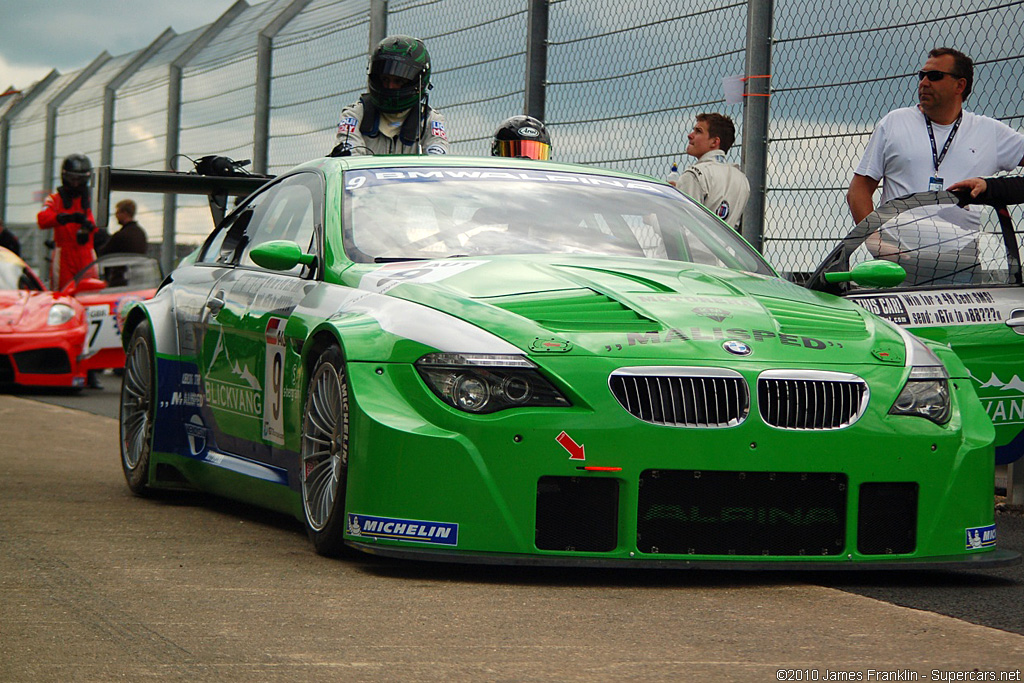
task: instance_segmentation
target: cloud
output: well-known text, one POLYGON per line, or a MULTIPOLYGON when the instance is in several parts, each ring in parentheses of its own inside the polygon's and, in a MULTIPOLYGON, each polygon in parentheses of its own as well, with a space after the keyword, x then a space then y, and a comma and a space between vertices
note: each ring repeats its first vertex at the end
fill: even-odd
POLYGON ((235 0, 176 0, 172 3, 154 0, 91 0, 85 3, 78 0, 52 0, 46 3, 26 2, 22 0, 0 0, 0 89, 12 85, 23 90, 54 69, 66 73, 85 67, 104 51, 116 56, 130 53, 147 46, 169 27, 180 33, 212 23, 233 4, 235 0))

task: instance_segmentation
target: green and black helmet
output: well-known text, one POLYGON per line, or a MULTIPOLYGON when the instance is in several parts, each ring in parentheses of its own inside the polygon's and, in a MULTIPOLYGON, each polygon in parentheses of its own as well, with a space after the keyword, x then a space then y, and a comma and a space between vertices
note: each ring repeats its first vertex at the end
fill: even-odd
POLYGON ((429 86, 431 70, 429 54, 422 40, 404 35, 394 35, 386 38, 379 43, 371 55, 368 67, 368 87, 371 100, 381 111, 392 113, 407 110, 422 100, 429 86))

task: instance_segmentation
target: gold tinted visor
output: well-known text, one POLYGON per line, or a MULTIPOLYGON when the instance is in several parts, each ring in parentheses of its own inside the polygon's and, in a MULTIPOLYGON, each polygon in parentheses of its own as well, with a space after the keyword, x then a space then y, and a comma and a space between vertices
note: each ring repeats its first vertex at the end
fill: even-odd
POLYGON ((497 154, 495 156, 528 158, 539 160, 548 160, 550 157, 550 145, 541 141, 533 140, 497 140, 495 143, 497 154))

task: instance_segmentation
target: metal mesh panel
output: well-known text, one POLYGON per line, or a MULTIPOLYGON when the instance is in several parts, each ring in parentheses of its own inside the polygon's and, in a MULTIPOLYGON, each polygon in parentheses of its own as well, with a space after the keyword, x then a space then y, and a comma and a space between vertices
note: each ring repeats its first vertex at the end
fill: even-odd
POLYGON ((334 145, 334 136, 341 108, 357 100, 366 87, 366 75, 369 20, 367 3, 361 0, 321 0, 311 3, 277 35, 273 43, 273 75, 270 114, 271 128, 269 148, 270 173, 278 173, 311 158, 325 155, 334 145))
POLYGON ((407 0, 389 3, 388 32, 412 35, 425 41, 431 56, 432 77, 431 105, 444 115, 449 124, 449 137, 453 154, 489 155, 492 136, 500 123, 508 117, 523 113, 525 93, 524 82, 525 65, 526 3, 519 0, 448 0, 441 2, 426 0, 407 0))
POLYGON ((73 153, 81 153, 90 157, 94 165, 99 164, 102 139, 102 128, 105 87, 130 61, 135 54, 127 54, 107 61, 87 80, 78 87, 61 105, 56 122, 55 156, 53 173, 55 178, 59 178, 60 167, 64 157, 73 153))
MULTIPOLYGON (((169 167, 166 159, 167 139, 168 100, 170 93, 170 66, 202 33, 202 28, 173 37, 118 89, 114 107, 112 165, 116 167, 152 170, 165 170, 169 167)), ((136 220, 144 229, 150 242, 160 242, 163 219, 163 196, 158 194, 113 192, 110 199, 111 207, 122 199, 131 198, 137 203, 136 220)))
POLYGON ((9 146, 7 164, 6 209, 5 220, 10 223, 34 224, 44 196, 43 167, 46 128, 47 106, 75 77, 78 72, 73 72, 58 77, 38 96, 22 109, 10 122, 9 146))
MULTIPOLYGON (((674 161, 686 166, 686 137, 698 112, 718 111, 732 116, 740 133, 741 105, 725 105, 722 77, 744 74, 746 3, 709 0, 684 3, 670 3, 648 0, 625 4, 614 0, 564 0, 551 4, 548 62, 547 118, 552 134, 554 159, 594 164, 665 177, 674 161)), ((729 159, 739 161, 740 140, 729 159)))
POLYGON ((931 48, 945 46, 963 49, 975 62, 974 87, 965 108, 999 119, 1018 130, 1024 122, 1019 90, 1006 85, 1019 83, 1024 75, 1024 57, 1020 49, 1020 36, 1024 27, 1024 5, 1001 1, 895 4, 882 0, 859 3, 853 13, 848 3, 831 0, 818 4, 775 2, 768 184, 764 247, 766 257, 782 271, 807 271, 822 260, 831 247, 854 226, 845 202, 845 191, 876 122, 892 109, 917 104, 916 75, 931 48))
POLYGON ((858 513, 858 551, 863 554, 899 554, 912 552, 916 549, 919 485, 914 482, 896 482, 892 483, 865 483, 860 486, 858 513))
MULTIPOLYGON (((247 8, 240 14, 182 70, 181 128, 179 142, 180 153, 194 159, 213 152, 236 159, 252 159, 254 155, 255 95, 258 35, 291 0, 273 0, 247 8)), ((212 228, 206 197, 182 196, 178 200, 179 209, 177 219, 178 242, 195 243, 202 241, 212 228)))
POLYGON ((780 556, 823 556, 840 554, 845 546, 847 476, 839 473, 755 472, 644 470, 639 481, 637 547, 643 553, 780 556))

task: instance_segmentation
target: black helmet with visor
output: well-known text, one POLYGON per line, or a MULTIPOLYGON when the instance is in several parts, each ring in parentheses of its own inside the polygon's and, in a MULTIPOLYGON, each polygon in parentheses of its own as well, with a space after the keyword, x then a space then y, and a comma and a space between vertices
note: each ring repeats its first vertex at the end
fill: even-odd
POLYGON ((493 156, 527 158, 541 160, 549 160, 551 148, 549 135, 543 123, 534 117, 520 115, 511 117, 503 122, 495 133, 491 152, 493 156))
POLYGON ((82 154, 76 153, 68 156, 64 159, 61 169, 61 184, 67 188, 76 188, 87 187, 92 177, 93 171, 92 164, 88 157, 82 154))

